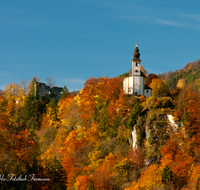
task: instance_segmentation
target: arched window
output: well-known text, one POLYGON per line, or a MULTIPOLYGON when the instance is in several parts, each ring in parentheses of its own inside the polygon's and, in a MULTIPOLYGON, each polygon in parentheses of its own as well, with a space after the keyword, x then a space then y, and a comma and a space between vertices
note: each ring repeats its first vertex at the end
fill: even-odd
POLYGON ((138 64, 136 61, 136 66, 137 68, 138 64))

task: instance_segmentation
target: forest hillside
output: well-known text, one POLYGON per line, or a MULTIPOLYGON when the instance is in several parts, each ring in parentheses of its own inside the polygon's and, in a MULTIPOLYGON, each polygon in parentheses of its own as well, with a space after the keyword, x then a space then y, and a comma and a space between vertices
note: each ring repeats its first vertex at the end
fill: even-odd
POLYGON ((36 77, 30 82, 28 93, 25 93, 22 87, 15 83, 8 84, 0 98, 0 186, 2 190, 13 189, 38 189, 94 190, 160 190, 164 189, 168 190, 179 189, 183 190, 200 189, 200 84, 199 75, 194 79, 198 81, 193 86, 186 77, 198 71, 199 67, 192 71, 188 68, 178 72, 173 76, 178 76, 182 71, 182 78, 177 78, 177 84, 169 89, 169 80, 161 75, 159 79, 154 73, 149 76, 148 84, 152 89, 152 96, 148 98, 144 96, 137 97, 124 94, 122 85, 123 77, 107 78, 109 77, 90 78, 86 81, 82 90, 76 95, 70 94, 66 88, 57 104, 53 97, 49 100, 38 96, 35 86, 36 77), (188 72, 187 76, 183 74, 188 72))
POLYGON ((164 80, 167 84, 170 90, 175 89, 180 79, 184 79, 186 84, 196 84, 198 79, 199 79, 200 75, 200 59, 197 60, 193 62, 188 63, 186 66, 179 70, 174 71, 170 71, 166 73, 166 72, 163 73, 158 76, 159 78, 164 80))

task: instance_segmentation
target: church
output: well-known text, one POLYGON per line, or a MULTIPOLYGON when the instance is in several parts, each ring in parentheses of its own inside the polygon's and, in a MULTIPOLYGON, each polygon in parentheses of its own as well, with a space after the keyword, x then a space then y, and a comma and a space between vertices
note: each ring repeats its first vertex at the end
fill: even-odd
POLYGON ((148 97, 150 97, 152 92, 152 89, 146 85, 146 81, 147 77, 143 72, 141 69, 141 65, 140 67, 141 62, 139 50, 136 43, 136 46, 134 50, 132 64, 132 68, 129 72, 127 76, 127 77, 124 78, 123 83, 123 87, 124 93, 128 95, 132 95, 139 96, 144 95, 148 97))

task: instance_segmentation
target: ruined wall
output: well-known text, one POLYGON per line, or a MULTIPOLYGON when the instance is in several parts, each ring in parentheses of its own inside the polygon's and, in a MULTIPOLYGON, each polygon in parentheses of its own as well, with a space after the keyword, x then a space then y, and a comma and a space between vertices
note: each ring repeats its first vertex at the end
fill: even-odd
POLYGON ((44 83, 39 83, 38 81, 37 86, 37 95, 40 97, 45 97, 43 98, 48 99, 52 98, 56 100, 56 102, 58 102, 60 98, 61 93, 63 88, 62 87, 58 87, 54 86, 51 88, 44 83))

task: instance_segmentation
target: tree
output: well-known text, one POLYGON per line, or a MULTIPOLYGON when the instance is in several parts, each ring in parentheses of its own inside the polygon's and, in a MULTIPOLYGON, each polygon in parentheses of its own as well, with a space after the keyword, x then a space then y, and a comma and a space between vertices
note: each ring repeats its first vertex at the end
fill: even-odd
POLYGON ((21 96, 23 94, 23 90, 20 85, 19 85, 15 83, 11 83, 9 84, 5 87, 4 94, 5 98, 8 99, 14 99, 14 101, 17 96, 21 96))
POLYGON ((170 182, 171 181, 173 176, 172 177, 172 172, 168 165, 167 164, 163 170, 162 174, 162 178, 163 182, 170 182))
POLYGON ((146 85, 149 86, 151 83, 153 79, 157 79, 159 77, 155 74, 151 73, 148 75, 148 77, 146 81, 146 85))
POLYGON ((60 101, 64 99, 69 95, 69 91, 67 87, 65 86, 67 85, 65 85, 62 90, 60 98, 60 101))
POLYGON ((127 178, 129 182, 129 178, 130 172, 132 168, 133 164, 131 160, 127 158, 123 158, 119 163, 114 166, 114 169, 118 175, 119 175, 120 179, 127 178))
POLYGON ((28 87, 28 92, 30 92, 30 90, 33 95, 36 91, 36 89, 35 89, 38 81, 39 83, 40 79, 35 75, 36 76, 32 77, 33 78, 29 81, 28 85, 27 89, 28 87))
POLYGON ((132 130, 133 130, 133 127, 136 123, 137 117, 138 117, 140 112, 142 109, 142 108, 141 104, 137 101, 134 107, 131 111, 129 119, 127 123, 127 127, 132 130))
POLYGON ((163 186, 162 179, 162 168, 159 167, 159 165, 154 164, 150 166, 141 176, 138 181, 139 187, 142 189, 149 190, 153 189, 157 189, 163 186))
POLYGON ((89 179, 87 175, 80 175, 76 177, 76 181, 74 185, 75 188, 79 190, 88 190, 89 184, 89 179))
POLYGON ((56 82, 52 79, 52 77, 51 76, 50 76, 46 78, 47 85, 51 86, 50 87, 51 89, 56 82))
POLYGON ((27 83, 29 82, 27 80, 23 78, 21 82, 20 81, 20 85, 23 90, 24 94, 26 94, 28 90, 27 83))
POLYGON ((177 86, 177 87, 181 89, 185 88, 186 83, 185 80, 186 79, 179 79, 177 86))
POLYGON ((150 85, 151 89, 152 87, 152 96, 161 97, 165 97, 169 95, 169 90, 167 86, 164 82, 163 80, 159 79, 153 79, 151 84, 150 85))

